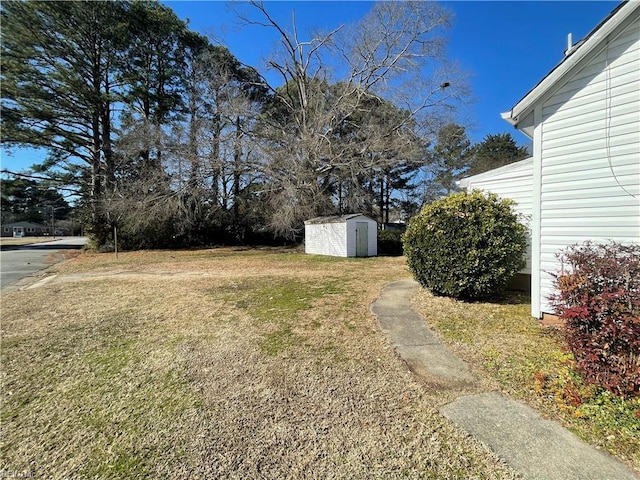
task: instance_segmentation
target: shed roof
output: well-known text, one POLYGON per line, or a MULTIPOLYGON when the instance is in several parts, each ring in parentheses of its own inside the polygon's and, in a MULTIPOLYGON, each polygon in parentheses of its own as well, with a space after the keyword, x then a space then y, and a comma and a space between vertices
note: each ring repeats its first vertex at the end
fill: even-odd
POLYGON ((353 218, 358 217, 362 217, 372 221, 376 221, 365 215, 356 213, 356 214, 337 215, 331 216, 324 216, 318 217, 304 221, 305 225, 312 224, 337 223, 342 223, 353 218))
POLYGON ((581 61, 599 47, 602 42, 624 22, 633 15, 637 15, 640 10, 640 1, 623 1, 599 24, 581 40, 568 50, 564 58, 550 72, 507 112, 501 114, 502 118, 515 127, 519 129, 519 124, 530 114, 534 106, 544 95, 570 75, 581 61))

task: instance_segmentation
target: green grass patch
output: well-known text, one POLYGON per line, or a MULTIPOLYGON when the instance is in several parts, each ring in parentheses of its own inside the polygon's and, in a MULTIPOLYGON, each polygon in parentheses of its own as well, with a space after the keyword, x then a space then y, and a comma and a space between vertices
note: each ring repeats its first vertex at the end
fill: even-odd
POLYGON ((626 448, 619 450, 616 445, 625 445, 631 448, 638 446, 640 435, 640 398, 630 399, 623 399, 603 390, 599 390, 592 396, 585 398, 582 404, 576 407, 573 416, 581 418, 590 423, 599 431, 608 432, 605 438, 615 453, 626 453, 630 451, 626 448))
POLYGON ((303 281, 293 278, 268 277, 249 281, 235 282, 222 288, 217 289, 212 293, 215 297, 231 304, 236 309, 244 310, 257 322, 261 324, 276 325, 277 329, 263 334, 259 344, 261 351, 270 356, 275 356, 294 346, 304 345, 305 336, 299 332, 306 329, 315 330, 321 326, 321 322, 316 319, 304 323, 300 321, 300 314, 313 308, 315 301, 331 301, 329 297, 338 295, 345 290, 344 282, 326 279, 319 281, 303 281))
POLYGON ((303 338, 293 333, 290 327, 285 327, 264 335, 261 341, 259 341, 259 346, 264 353, 270 356, 276 356, 285 350, 304 341, 303 338))
POLYGON ((3 342, 2 363, 4 367, 2 415, 3 444, 0 452, 4 460, 1 468, 19 468, 32 471, 36 477, 60 478, 154 478, 154 460, 163 457, 175 462, 180 462, 179 450, 172 445, 176 420, 198 406, 199 401, 190 386, 189 380, 173 342, 139 337, 141 326, 129 308, 101 315, 97 320, 49 330, 46 336, 31 338, 26 334, 19 341, 3 342), (23 453, 18 465, 11 455, 32 439, 38 439, 39 447, 23 453), (156 358, 147 354, 151 348, 164 353, 156 358), (74 457, 60 456, 60 450, 74 451, 74 457))
POLYGON ((293 278, 268 277, 249 281, 235 282, 222 288, 217 289, 211 294, 233 304, 237 308, 245 310, 256 320, 261 322, 284 323, 297 320, 298 314, 302 311, 311 309, 315 301, 342 293, 345 287, 344 283, 336 280, 308 281, 303 281, 293 278))

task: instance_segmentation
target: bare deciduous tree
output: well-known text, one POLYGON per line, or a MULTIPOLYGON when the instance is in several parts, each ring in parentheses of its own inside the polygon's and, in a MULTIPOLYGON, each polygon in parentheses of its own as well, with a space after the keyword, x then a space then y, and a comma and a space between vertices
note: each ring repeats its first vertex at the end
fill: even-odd
POLYGON ((419 158, 425 136, 431 134, 442 115, 464 91, 462 83, 452 89, 453 78, 442 76, 451 73, 443 57, 444 38, 443 33, 449 22, 449 14, 437 5, 427 2, 377 2, 369 14, 356 24, 340 26, 332 31, 302 39, 294 23, 289 32, 270 15, 264 2, 251 2, 261 20, 243 17, 247 23, 273 28, 279 35, 281 50, 268 62, 268 66, 280 75, 284 85, 271 89, 275 98, 262 115, 260 133, 264 152, 270 160, 266 173, 271 179, 270 197, 273 205, 272 227, 277 233, 292 236, 299 230, 305 218, 345 207, 361 208, 369 200, 365 192, 372 190, 376 178, 380 179, 378 187, 384 192, 384 175, 404 160, 419 158), (390 116, 384 112, 390 101, 396 113, 390 116), (337 204, 331 202, 331 196, 338 199, 337 204), (351 193, 344 197, 345 188, 351 193))

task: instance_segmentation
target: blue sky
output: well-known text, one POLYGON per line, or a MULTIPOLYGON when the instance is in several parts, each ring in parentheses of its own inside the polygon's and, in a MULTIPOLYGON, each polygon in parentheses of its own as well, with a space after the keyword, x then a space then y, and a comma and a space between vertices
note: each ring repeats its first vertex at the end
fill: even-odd
MULTIPOLYGON (((471 120, 469 135, 474 142, 481 141, 486 135, 512 131, 511 127, 501 119, 500 113, 508 110, 519 100, 562 59, 569 33, 573 34, 574 43, 583 37, 618 5, 618 1, 442 1, 442 5, 453 13, 452 27, 448 32, 449 44, 448 59, 458 61, 461 67, 471 75, 472 94, 475 100, 464 117, 471 120)), ((278 39, 269 30, 258 26, 239 27, 237 19, 227 3, 207 1, 164 1, 183 19, 189 19, 192 29, 222 41, 237 58, 265 73, 264 62, 278 39)), ((264 4, 279 22, 289 25, 294 10, 299 31, 315 27, 328 30, 345 23, 355 22, 366 14, 374 3, 364 1, 268 1, 264 4)), ((523 144, 528 141, 521 133, 513 131, 514 137, 523 144)))
MULTIPOLYGON (((471 76, 472 93, 475 100, 462 117, 471 121, 468 132, 472 142, 479 142, 488 134, 511 132, 519 143, 526 145, 527 139, 501 119, 500 113, 508 110, 519 100, 561 60, 567 43, 567 33, 573 33, 574 43, 583 37, 612 11, 618 5, 618 1, 443 1, 442 5, 454 13, 453 23, 449 33, 448 59, 457 61, 471 76)), ((239 26, 236 16, 226 1, 162 1, 174 10, 181 19, 188 19, 192 30, 211 36, 225 45, 241 61, 265 73, 264 63, 277 41, 275 34, 269 30, 258 26, 239 26)), ((308 28, 330 29, 359 20, 371 7, 373 2, 355 1, 266 1, 266 7, 278 21, 289 25, 294 11, 301 39, 308 28)), ((37 161, 37 155, 26 152, 11 156, 2 151, 2 168, 18 171, 37 161)))

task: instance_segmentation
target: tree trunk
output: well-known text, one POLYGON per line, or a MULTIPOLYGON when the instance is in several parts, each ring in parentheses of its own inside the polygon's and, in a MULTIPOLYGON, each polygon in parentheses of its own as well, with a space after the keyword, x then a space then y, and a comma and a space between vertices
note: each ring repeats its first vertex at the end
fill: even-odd
POLYGON ((93 60, 92 79, 94 100, 91 109, 91 115, 92 119, 91 128, 92 137, 91 160, 91 186, 90 191, 91 225, 91 229, 96 238, 97 245, 105 243, 107 236, 105 229, 106 225, 102 217, 103 178, 104 172, 102 161, 101 120, 101 82, 102 78, 101 71, 99 46, 95 46, 95 57, 93 60))
MULTIPOLYGON (((105 189, 109 192, 113 190, 115 181, 115 168, 113 156, 111 134, 111 105, 109 100, 104 100, 102 107, 102 150, 104 155, 105 173, 105 189)), ((108 70, 105 74, 105 98, 108 98, 110 91, 110 86, 108 82, 108 70)))
POLYGON ((384 175, 383 171, 382 173, 381 171, 380 178, 380 187, 378 200, 379 212, 379 217, 380 223, 384 223, 384 215, 385 197, 384 199, 385 190, 384 185, 385 187, 384 175))
POLYGON ((239 223, 239 199, 240 195, 241 157, 242 153, 241 138, 241 127, 240 116, 236 116, 236 127, 234 147, 234 160, 233 183, 233 209, 232 213, 233 225, 237 227, 239 223))
POLYGON ((212 192, 212 199, 214 204, 222 205, 219 191, 219 179, 221 158, 220 157, 220 146, 222 129, 220 115, 215 113, 213 123, 213 132, 214 136, 212 148, 212 192))
POLYGON ((385 186, 385 218, 384 223, 387 224, 389 223, 390 198, 390 181, 387 174, 387 180, 385 186))

